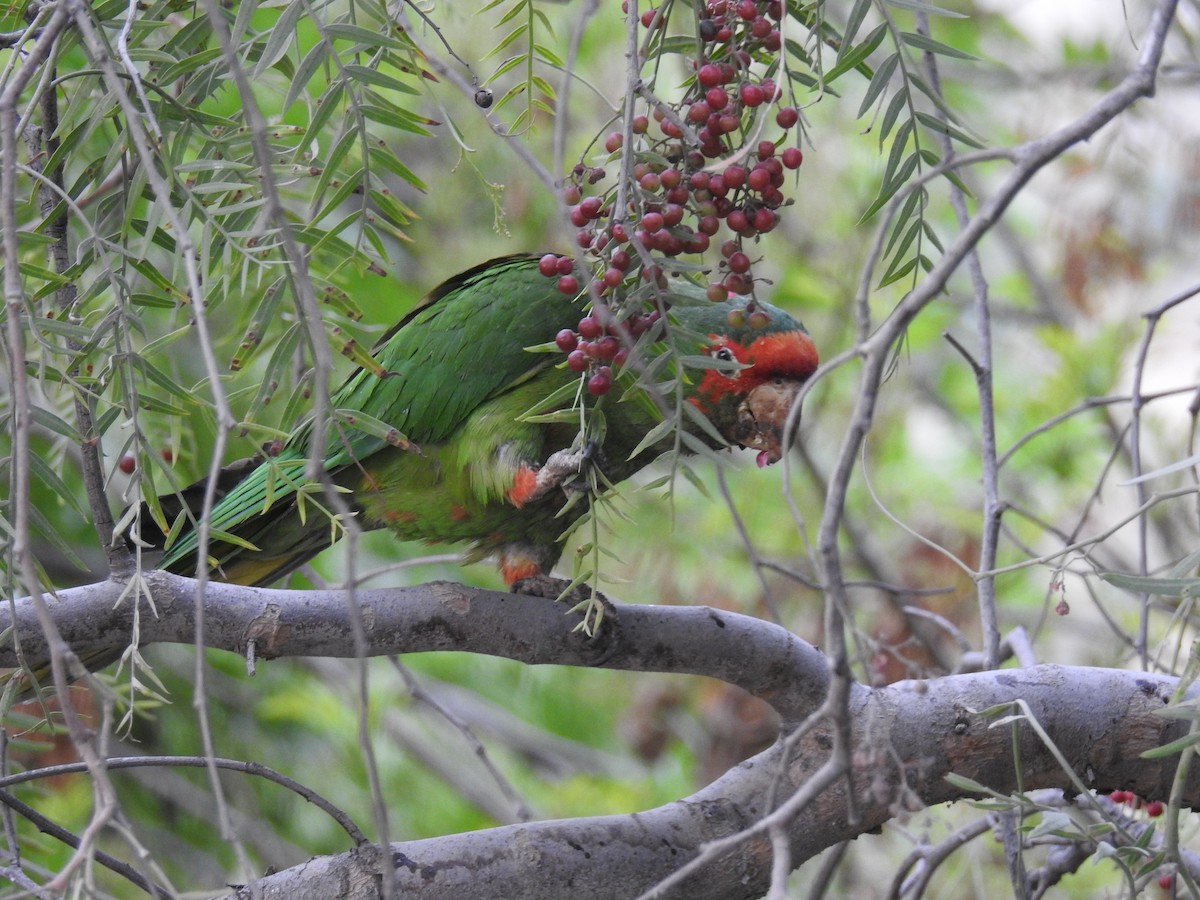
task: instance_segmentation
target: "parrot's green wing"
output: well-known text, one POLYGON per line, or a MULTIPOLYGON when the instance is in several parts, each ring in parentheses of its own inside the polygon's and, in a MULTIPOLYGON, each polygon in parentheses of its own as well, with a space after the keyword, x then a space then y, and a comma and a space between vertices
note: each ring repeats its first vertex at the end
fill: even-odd
MULTIPOLYGON (((485 402, 559 360, 554 355, 530 354, 525 348, 545 341, 548 327, 572 327, 582 313, 578 300, 559 291, 555 281, 539 273, 536 257, 521 255, 494 260, 463 273, 437 288, 381 340, 374 353, 378 369, 358 369, 330 399, 338 413, 329 425, 324 465, 329 474, 353 465, 369 472, 369 457, 392 444, 377 428, 367 432, 349 425, 348 415, 358 412, 393 429, 417 447, 443 441, 485 402)), ((224 535, 235 535, 253 546, 256 535, 272 533, 271 510, 289 508, 297 492, 323 506, 322 490, 305 478, 311 435, 311 422, 299 427, 278 457, 265 461, 213 507, 209 522, 216 546, 210 553, 221 561, 223 548, 236 553, 236 542, 224 541, 224 535), (241 534, 240 528, 255 519, 253 533, 241 534)), ((198 546, 198 533, 191 529, 170 547, 159 565, 168 570, 186 572, 198 546)), ((304 550, 308 543, 328 545, 331 525, 319 510, 312 510, 301 534, 290 535, 292 550, 304 550)), ((271 534, 272 544, 280 544, 279 535, 271 534)))

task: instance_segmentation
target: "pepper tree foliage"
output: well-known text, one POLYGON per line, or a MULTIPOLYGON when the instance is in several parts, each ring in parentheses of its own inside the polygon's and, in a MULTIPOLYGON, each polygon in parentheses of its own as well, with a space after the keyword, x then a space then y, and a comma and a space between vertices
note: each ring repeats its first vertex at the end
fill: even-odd
MULTIPOLYGON (((1195 370, 1149 388, 1163 322, 1191 299, 1157 283, 1133 305, 1118 287, 1172 266, 1170 241, 1130 239, 1128 207, 1071 203, 1145 178, 1113 138, 1109 156, 1069 149, 1127 110, 1133 95, 1102 104, 1025 84, 1036 58, 985 8, 896 0, 558 4, 497 0, 480 11, 400 3, 18 3, 3 10, 0 78, 6 335, 4 569, 10 599, 120 573, 129 607, 156 615, 140 553, 111 540, 138 504, 274 443, 311 410, 329 420, 328 387, 432 284, 493 255, 539 247, 547 276, 595 301, 590 319, 547 350, 580 374, 580 409, 597 409, 633 338, 656 325, 661 277, 689 276, 719 300, 731 292, 790 306, 808 323, 828 364, 807 399, 802 445, 781 478, 670 459, 660 484, 598 505, 579 539, 576 574, 632 599, 700 601, 759 614, 823 644, 836 670, 869 684, 1039 659, 1136 666, 1189 676, 1188 629, 1197 568, 1192 446, 1150 413, 1195 389, 1195 370), (1037 170, 1070 152, 1071 171, 983 237, 1037 170), (1034 124, 983 106, 1016 97, 1034 124), (1011 77, 999 91, 972 85, 983 71, 1011 77)), ((177 755, 256 758, 326 789, 329 759, 348 775, 337 803, 384 838, 423 836, 583 811, 625 812, 672 798, 758 748, 745 734, 720 736, 721 709, 769 741, 772 722, 740 695, 684 696, 691 688, 647 686, 630 711, 612 708, 628 677, 561 670, 545 681, 515 665, 440 656, 386 671, 357 706, 332 686, 359 673, 329 660, 266 666, 247 684, 239 661, 214 653, 192 686, 190 656, 169 650, 145 660, 136 617, 115 693, 97 692, 85 712, 106 737, 177 755), (460 777, 450 759, 476 758, 473 730, 490 735, 479 778, 460 777), (518 696, 543 731, 523 732, 501 707, 518 696), (685 710, 707 729, 676 727, 685 710)), ((303 820, 277 787, 251 779, 236 798, 206 778, 112 784, 93 774, 24 786, 25 803, 77 832, 116 813, 102 849, 143 858, 143 876, 188 888, 217 885, 346 847, 335 819, 303 820), (212 815, 195 793, 213 792, 224 832, 149 834, 141 823, 212 815), (231 816, 264 821, 279 840, 232 838, 231 816)), ((897 849, 895 893, 918 896, 958 840, 996 828, 1008 860, 986 876, 1142 885, 1189 871, 1183 788, 1145 804, 1126 790, 1069 815, 1060 792, 1001 794, 957 821, 944 845, 910 831, 930 862, 910 879, 897 849)), ((1167 22, 1180 59, 1194 59, 1195 21, 1163 2, 1129 15, 1128 36, 1064 50, 1066 65, 1114 84, 1137 62, 1153 86, 1167 22)), ((28 878, 111 884, 90 837, 79 857, 23 820, 6 830, 6 866, 21 858, 28 878)), ((6 711, 10 768, 42 767, 48 745, 90 753, 70 717, 39 707, 6 711)), ((353 533, 346 543, 357 561, 419 552, 353 533)), ((1137 109, 1147 130, 1183 141, 1166 116, 1137 109)), ((295 586, 339 577, 337 550, 295 586)), ((852 853, 832 859, 848 887, 862 872, 852 853)), ((1034 716, 1015 706, 993 711, 1015 730, 1034 716)), ((894 815, 910 816, 919 796, 896 794, 894 815)), ((665 402, 665 430, 691 407, 665 402)), ((435 560, 416 573, 462 577, 435 560)), ((960 778, 961 797, 984 788, 960 778)))

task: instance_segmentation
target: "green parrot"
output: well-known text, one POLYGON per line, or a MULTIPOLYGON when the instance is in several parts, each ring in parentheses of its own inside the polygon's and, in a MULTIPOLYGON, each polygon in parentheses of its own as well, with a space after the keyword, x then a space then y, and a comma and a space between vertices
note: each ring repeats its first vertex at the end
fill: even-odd
MULTIPOLYGON (((506 584, 520 588, 549 574, 562 552, 565 531, 588 507, 568 500, 593 465, 613 484, 631 476, 675 443, 670 428, 652 432, 663 420, 662 409, 638 382, 637 365, 620 366, 610 394, 595 399, 584 388, 589 377, 564 364, 563 352, 548 352, 560 331, 576 329, 586 313, 586 297, 569 296, 538 269, 538 256, 520 255, 492 260, 452 278, 434 290, 380 341, 373 353, 377 367, 357 370, 331 398, 333 410, 322 451, 325 472, 362 529, 388 528, 401 539, 433 543, 466 542, 474 557, 495 556, 506 584), (602 410, 603 427, 581 439, 579 405, 586 400, 585 413, 602 410)), ((817 351, 801 324, 783 311, 760 302, 750 315, 729 314, 746 303, 711 303, 691 284, 669 288, 674 333, 683 353, 710 355, 713 367, 684 369, 686 401, 712 425, 707 429, 695 414, 682 416, 688 430, 710 446, 739 445, 758 449, 760 466, 780 459, 786 445, 785 422, 801 386, 817 366, 817 351)), ((305 478, 314 430, 307 422, 277 452, 224 470, 210 517, 209 569, 213 578, 262 587, 276 581, 336 541, 341 531, 323 487, 305 478)), ((201 483, 159 500, 168 519, 185 516, 159 566, 185 576, 196 574, 201 483)), ((163 535, 149 539, 150 520, 143 514, 141 540, 162 545, 163 535)))

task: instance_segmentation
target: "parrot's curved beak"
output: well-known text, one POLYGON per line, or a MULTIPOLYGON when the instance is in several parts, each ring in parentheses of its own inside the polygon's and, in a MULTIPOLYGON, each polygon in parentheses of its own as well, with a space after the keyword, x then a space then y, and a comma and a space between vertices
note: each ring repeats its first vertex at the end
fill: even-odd
POLYGON ((803 385, 801 381, 778 378, 759 385, 751 390, 738 408, 734 437, 735 442, 745 447, 760 451, 757 460, 760 467, 778 462, 793 442, 800 418, 799 413, 795 416, 792 434, 786 434, 788 417, 803 385))

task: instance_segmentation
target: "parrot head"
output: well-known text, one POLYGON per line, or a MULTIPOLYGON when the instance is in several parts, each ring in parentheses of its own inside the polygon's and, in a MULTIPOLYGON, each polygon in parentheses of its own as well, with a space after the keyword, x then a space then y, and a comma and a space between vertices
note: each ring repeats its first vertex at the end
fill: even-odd
POLYGON ((715 365, 705 370, 688 401, 702 412, 729 443, 758 451, 757 462, 760 467, 778 462, 791 444, 800 416, 790 414, 803 386, 818 366, 818 355, 814 344, 802 325, 789 314, 766 303, 757 303, 748 315, 741 308, 746 302, 734 300, 681 309, 678 316, 688 327, 707 336, 707 350, 715 365))

